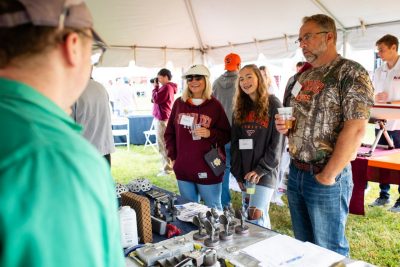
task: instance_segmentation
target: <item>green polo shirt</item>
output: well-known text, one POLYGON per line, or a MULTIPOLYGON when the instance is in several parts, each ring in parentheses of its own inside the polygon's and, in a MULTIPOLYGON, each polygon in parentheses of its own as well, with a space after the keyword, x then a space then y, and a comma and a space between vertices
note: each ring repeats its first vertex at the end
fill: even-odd
POLYGON ((29 86, 18 82, 0 78, 0 266, 9 267, 25 266, 50 267, 125 266, 120 241, 119 223, 117 215, 117 207, 113 182, 107 164, 94 148, 80 134, 80 127, 61 109, 47 98, 29 86))

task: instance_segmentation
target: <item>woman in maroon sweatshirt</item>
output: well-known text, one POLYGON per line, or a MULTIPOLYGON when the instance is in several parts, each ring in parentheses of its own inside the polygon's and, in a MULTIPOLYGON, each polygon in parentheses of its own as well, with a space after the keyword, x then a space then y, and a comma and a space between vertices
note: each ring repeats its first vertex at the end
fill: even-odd
POLYGON ((208 69, 202 65, 194 65, 183 76, 187 81, 186 87, 183 93, 182 97, 178 98, 174 103, 165 134, 165 138, 168 157, 173 161, 173 168, 177 178, 179 190, 182 197, 194 202, 199 202, 201 198, 209 208, 213 208, 222 209, 221 200, 221 192, 222 174, 216 177, 204 159, 204 154, 210 151, 212 145, 217 145, 224 152, 224 145, 230 141, 230 125, 223 108, 219 101, 211 95, 212 93, 211 84, 209 80, 210 75, 208 69))

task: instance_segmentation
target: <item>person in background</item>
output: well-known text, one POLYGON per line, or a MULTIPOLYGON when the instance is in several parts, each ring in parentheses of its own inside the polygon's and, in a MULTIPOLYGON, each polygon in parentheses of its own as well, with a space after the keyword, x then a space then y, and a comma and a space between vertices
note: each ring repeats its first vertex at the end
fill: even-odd
POLYGON ((1 0, 0 5, 0 78, 0 120, 3 126, 0 133, 0 267, 54 267, 89 266, 104 267, 109 266, 124 267, 125 263, 121 247, 119 223, 114 185, 107 163, 90 143, 81 136, 81 128, 69 116, 71 107, 83 92, 90 76, 92 39, 99 41, 99 37, 93 30, 93 21, 89 10, 84 1, 46 0, 1 0))
POLYGON ((260 66, 259 69, 260 70, 267 89, 269 94, 275 94, 281 101, 282 97, 281 94, 277 85, 275 79, 270 73, 267 67, 265 66, 260 66))
POLYGON ((290 94, 289 103, 293 110, 294 127, 288 129, 281 115, 276 115, 276 125, 279 132, 288 136, 291 160, 287 192, 289 206, 294 234, 298 240, 311 242, 334 251, 345 256, 349 256, 349 245, 345 235, 345 228, 353 186, 351 167, 350 163, 361 143, 370 114, 370 109, 373 104, 373 88, 368 73, 360 64, 342 57, 337 53, 336 47, 337 33, 334 20, 328 16, 321 14, 303 18, 303 24, 300 29, 298 42, 305 58, 311 67, 300 74, 290 94))
POLYGON ((290 97, 292 93, 293 88, 295 85, 300 74, 305 71, 312 67, 308 62, 300 61, 296 63, 296 71, 295 75, 294 75, 289 78, 285 88, 285 90, 282 104, 286 107, 290 106, 290 97))
POLYGON ((178 183, 179 191, 181 196, 193 202, 199 202, 201 198, 208 207, 222 210, 221 200, 222 180, 222 175, 216 176, 207 164, 203 156, 210 151, 213 145, 221 149, 220 153, 224 154, 224 145, 230 141, 230 126, 229 121, 220 102, 212 96, 212 91, 209 70, 203 65, 193 65, 183 76, 187 82, 184 90, 182 96, 174 102, 171 115, 169 119, 165 133, 165 138, 168 157, 173 161, 173 167, 178 183))
POLYGON ((156 79, 154 79, 154 88, 152 92, 153 111, 153 115, 155 120, 155 127, 157 134, 157 139, 156 137, 159 152, 161 155, 162 165, 162 169, 158 176, 163 176, 172 173, 173 169, 171 160, 168 158, 165 144, 164 135, 168 120, 171 113, 172 104, 174 100, 174 96, 177 91, 177 85, 171 81, 172 75, 169 70, 164 68, 159 71, 156 79))
POLYGON ((115 96, 114 108, 117 112, 116 113, 120 116, 128 116, 128 115, 133 113, 134 110, 138 107, 137 100, 137 96, 134 91, 134 90, 129 84, 129 79, 125 77, 123 78, 120 77, 116 79, 115 93, 114 98, 115 96))
MULTIPOLYGON (((285 182, 285 178, 289 171, 290 160, 290 156, 288 152, 287 141, 286 137, 284 142, 285 142, 284 148, 282 152, 282 157, 280 161, 279 173, 278 178, 277 186, 272 201, 273 202, 281 206, 285 205, 281 198, 281 194, 280 189, 286 191, 287 187, 285 182)), ((283 101, 283 106, 290 106, 289 100, 293 87, 296 83, 297 79, 301 72, 307 69, 306 67, 302 71, 303 66, 305 66, 305 62, 301 61, 296 63, 296 74, 289 78, 285 89, 283 101)), ((312 65, 307 64, 310 66, 312 65)))
MULTIPOLYGON (((213 96, 217 98, 221 103, 228 118, 231 126, 232 124, 232 103, 239 71, 241 62, 240 56, 234 53, 230 53, 224 58, 226 72, 216 79, 213 85, 213 96)), ((230 150, 231 144, 230 142, 225 145, 226 159, 226 167, 223 178, 222 187, 221 201, 223 207, 229 207, 231 203, 231 198, 229 186, 230 174, 230 150)))
POLYGON ((234 103, 231 139, 231 152, 232 156, 231 165, 231 172, 237 180, 242 192, 242 204, 247 211, 247 219, 254 223, 267 228, 271 228, 269 213, 269 205, 275 189, 283 144, 283 136, 276 130, 274 116, 278 113, 277 108, 282 107, 282 105, 276 96, 269 94, 264 82, 260 71, 256 65, 246 65, 240 71, 234 103), (246 184, 250 183, 255 184, 255 194, 246 194, 246 184))
POLYGON ((115 106, 115 101, 116 103, 115 96, 115 85, 113 81, 113 80, 110 79, 105 86, 106 91, 107 89, 108 96, 112 111, 112 114, 114 114, 115 106))
MULTIPOLYGON (((385 62, 380 67, 376 69, 373 78, 373 83, 375 90, 375 103, 380 104, 400 101, 400 62, 398 52, 399 41, 397 37, 387 34, 379 39, 376 43, 379 57, 385 62)), ((386 126, 387 131, 393 142, 394 148, 400 148, 400 120, 388 120, 386 126)), ((369 206, 382 206, 390 204, 390 184, 380 183, 380 196, 369 206)), ((388 210, 394 212, 400 212, 400 186, 398 186, 399 197, 393 206, 388 210)), ((388 144, 383 134, 379 140, 379 144, 388 145, 388 144)), ((379 129, 375 129, 376 133, 380 130, 379 129)))
POLYGON ((304 61, 300 61, 296 63, 296 72, 298 73, 304 65, 306 63, 304 61))
POLYGON ((111 116, 109 100, 107 92, 103 85, 90 78, 90 79, 86 88, 82 94, 72 107, 71 117, 79 124, 83 127, 83 135, 98 151, 102 155, 103 155, 111 167, 111 155, 115 150, 114 142, 112 133, 111 122, 111 116))

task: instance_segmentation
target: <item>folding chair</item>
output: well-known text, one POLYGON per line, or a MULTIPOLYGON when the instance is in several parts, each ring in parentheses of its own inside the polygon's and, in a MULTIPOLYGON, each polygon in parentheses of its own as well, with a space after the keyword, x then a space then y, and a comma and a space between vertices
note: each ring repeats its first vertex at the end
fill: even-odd
POLYGON ((125 138, 126 142, 122 142, 124 141, 122 140, 118 142, 114 142, 115 145, 127 145, 127 149, 129 152, 130 142, 130 134, 129 119, 125 117, 121 117, 113 116, 111 121, 112 123, 112 135, 116 137, 125 136, 125 138))
POLYGON ((155 127, 155 119, 153 119, 149 130, 143 131, 143 133, 145 136, 146 140, 144 146, 144 150, 147 146, 151 146, 156 152, 158 152, 157 143, 157 133, 155 127), (150 139, 153 134, 156 138, 156 142, 152 143, 150 139))

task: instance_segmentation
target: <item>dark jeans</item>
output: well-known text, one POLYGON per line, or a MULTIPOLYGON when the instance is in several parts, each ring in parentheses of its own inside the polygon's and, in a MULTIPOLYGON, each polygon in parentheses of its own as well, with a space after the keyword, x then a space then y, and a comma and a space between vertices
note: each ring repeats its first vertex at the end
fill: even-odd
MULTIPOLYGON (((393 131, 387 131, 389 135, 393 142, 394 148, 400 148, 400 130, 395 130, 393 131)), ((390 184, 386 184, 380 183, 379 188, 380 186, 380 198, 389 199, 390 197, 390 192, 389 194, 390 188, 390 184)), ((388 145, 388 144, 384 136, 385 135, 382 135, 378 143, 378 144, 383 145, 388 145)), ((375 129, 375 134, 377 134, 379 130, 377 129, 375 129)), ((399 184, 398 191, 400 195, 400 186, 399 184)))

